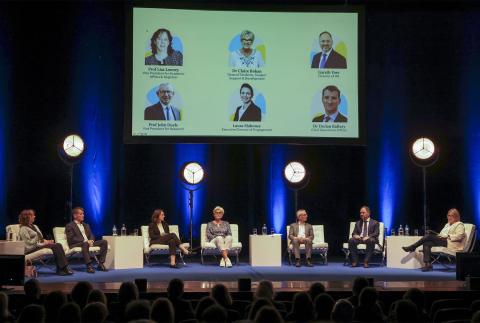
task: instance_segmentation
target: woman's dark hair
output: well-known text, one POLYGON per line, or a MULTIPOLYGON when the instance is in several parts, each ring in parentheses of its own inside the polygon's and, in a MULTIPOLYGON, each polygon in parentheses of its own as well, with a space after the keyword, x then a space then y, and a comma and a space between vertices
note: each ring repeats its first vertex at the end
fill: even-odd
POLYGON ((247 83, 243 83, 240 88, 240 93, 243 88, 247 88, 251 91, 252 97, 254 96, 254 92, 252 87, 251 85, 247 83))
POLYGON ((300 321, 306 321, 314 319, 314 313, 313 304, 311 299, 308 293, 304 292, 299 292, 294 295, 293 301, 292 312, 294 315, 295 320, 300 321))
POLYGON ((107 305, 108 305, 106 296, 102 290, 96 289, 92 289, 94 290, 91 290, 88 296, 87 303, 99 302, 104 304, 107 305))
POLYGON ((200 320, 202 316, 204 311, 209 307, 213 305, 218 305, 218 304, 214 298, 210 296, 205 296, 201 298, 196 307, 195 311, 195 315, 198 320, 200 320))
POLYGON ((172 304, 168 298, 159 298, 154 301, 152 306, 151 309, 150 318, 156 322, 175 322, 173 305, 172 304))
POLYGON ((87 303, 88 296, 91 290, 93 290, 93 287, 90 282, 86 281, 79 281, 73 288, 71 292, 71 300, 78 304, 81 309, 83 309, 87 303))
POLYGON ((316 316, 316 320, 320 320, 320 321, 324 320, 328 321, 330 319, 331 313, 335 304, 335 300, 328 294, 327 293, 323 293, 318 295, 317 295, 315 299, 314 300, 314 305, 316 316))
POLYGON ((253 302, 249 312, 248 315, 248 319, 251 321, 253 321, 257 315, 261 308, 266 307, 264 306, 269 306, 269 307, 273 306, 272 302, 269 299, 265 298, 262 297, 257 299, 253 302))
POLYGON ((132 282, 123 282, 120 287, 118 294, 118 298, 119 302, 122 306, 126 306, 130 301, 137 300, 139 299, 139 294, 137 286, 132 282))
POLYGON ((161 213, 164 213, 164 210, 162 209, 155 209, 151 217, 152 224, 153 223, 157 223, 156 221, 159 217, 161 213))
POLYGON ((160 28, 152 35, 150 44, 153 55, 157 54, 156 40, 162 33, 166 33, 167 36, 169 40, 169 44, 167 48, 167 53, 170 57, 173 53, 172 42, 173 38, 171 33, 169 30, 162 28, 160 28))
POLYGON ((255 323, 264 323, 275 322, 280 323, 284 322, 284 321, 277 309, 272 306, 263 306, 258 312, 253 321, 255 323))
POLYGON ((211 296, 216 300, 218 304, 228 309, 232 304, 232 299, 227 287, 225 285, 221 284, 218 284, 214 285, 211 291, 211 296))
POLYGON ((35 214, 35 211, 32 209, 25 209, 21 211, 21 212, 18 219, 21 226, 25 226, 29 225, 29 221, 30 217, 31 214, 35 214))
POLYGON ((109 313, 109 312, 105 304, 98 302, 94 302, 87 305, 86 305, 81 314, 82 322, 104 322, 107 317, 109 313))
POLYGON ((81 322, 81 310, 77 303, 71 302, 70 302, 61 306, 58 313, 58 317, 57 322, 72 323, 77 323, 81 322))

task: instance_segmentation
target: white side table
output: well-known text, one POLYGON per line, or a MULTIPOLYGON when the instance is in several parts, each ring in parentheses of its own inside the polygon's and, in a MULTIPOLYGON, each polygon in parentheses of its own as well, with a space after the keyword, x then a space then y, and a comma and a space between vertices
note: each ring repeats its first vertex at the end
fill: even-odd
POLYGON ((423 267, 423 254, 417 251, 413 252, 406 252, 401 248, 404 246, 408 246, 416 242, 422 238, 421 236, 387 236, 386 242, 387 244, 387 268, 417 269, 423 267))
POLYGON ((103 239, 107 241, 110 247, 110 249, 106 257, 105 266, 109 269, 120 269, 143 268, 143 236, 103 236, 103 239))
POLYGON ((14 241, 0 240, 0 255, 24 255, 25 251, 25 245, 23 241, 14 241))
POLYGON ((249 240, 249 248, 250 264, 252 267, 257 266, 281 266, 281 234, 274 234, 272 235, 250 235, 249 240))

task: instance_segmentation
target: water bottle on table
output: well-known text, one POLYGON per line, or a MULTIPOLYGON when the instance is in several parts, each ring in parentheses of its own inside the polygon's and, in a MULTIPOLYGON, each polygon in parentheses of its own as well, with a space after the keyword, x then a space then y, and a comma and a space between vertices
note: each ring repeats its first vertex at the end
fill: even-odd
POLYGON ((399 236, 403 236, 404 234, 404 230, 402 225, 401 224, 398 230, 398 234, 399 236))
POLYGON ((267 227, 265 223, 262 227, 262 235, 267 235, 267 227))
POLYGON ((121 236, 125 236, 127 235, 126 228, 125 224, 123 224, 121 230, 121 236))
POLYGON ((405 235, 408 236, 410 235, 409 228, 409 227, 407 224, 405 227, 405 235))
POLYGON ((116 225, 114 225, 112 230, 112 234, 113 236, 117 236, 117 230, 116 225))

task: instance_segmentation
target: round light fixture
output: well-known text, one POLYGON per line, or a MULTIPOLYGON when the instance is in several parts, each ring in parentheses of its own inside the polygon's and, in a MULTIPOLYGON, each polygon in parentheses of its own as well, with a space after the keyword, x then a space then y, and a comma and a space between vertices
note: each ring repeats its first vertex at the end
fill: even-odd
POLYGON ((203 168, 199 163, 195 162, 188 162, 182 167, 181 172, 181 177, 184 182, 191 185, 195 185, 200 183, 204 178, 205 173, 203 168))
POLYGON ((77 158, 81 156, 83 153, 85 149, 85 145, 83 140, 80 136, 75 134, 71 134, 66 137, 63 142, 63 150, 65 154, 69 157, 73 158, 77 158))
POLYGON ((284 176, 287 181, 292 184, 298 184, 302 182, 305 179, 306 175, 306 170, 304 166, 304 165, 299 162, 295 161, 292 161, 287 164, 284 169, 284 176))
POLYGON ((433 142, 428 138, 423 137, 416 140, 415 140, 412 146, 412 151, 413 156, 420 160, 426 160, 430 158, 434 155, 435 151, 435 146, 433 142))

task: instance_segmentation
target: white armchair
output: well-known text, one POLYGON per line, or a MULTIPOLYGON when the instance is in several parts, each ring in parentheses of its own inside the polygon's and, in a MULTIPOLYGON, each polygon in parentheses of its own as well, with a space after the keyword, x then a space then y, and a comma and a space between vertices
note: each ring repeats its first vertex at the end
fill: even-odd
POLYGON ((469 253, 473 251, 475 245, 477 234, 476 226, 472 224, 468 223, 464 223, 466 239, 466 242, 462 251, 457 251, 451 250, 446 247, 432 247, 431 252, 434 259, 433 262, 437 262, 438 261, 444 265, 446 265, 445 263, 441 262, 442 258, 446 258, 451 263, 456 257, 457 252, 469 253))
MULTIPOLYGON (((64 250, 65 254, 68 258, 80 255, 81 257, 81 247, 78 247, 70 248, 68 244, 65 232, 65 227, 54 227, 53 230, 54 239, 56 243, 60 243, 62 246, 64 250)), ((97 256, 96 256, 99 251, 100 251, 100 247, 96 246, 89 247, 89 249, 90 254, 96 259, 94 260, 98 262, 97 256)), ((111 249, 109 245, 108 250, 111 249)))
MULTIPOLYGON (((53 259, 53 251, 49 248, 43 248, 24 256, 25 257, 25 261, 29 260, 33 262, 38 261, 40 264, 45 265, 52 259, 53 259)), ((7 225, 6 230, 7 235, 8 237, 8 233, 15 233, 17 237, 19 237, 20 225, 18 224, 7 225)))
MULTIPOLYGON (((148 230, 148 226, 141 226, 141 230, 144 242, 144 253, 145 259, 148 265, 150 263, 149 258, 153 255, 169 255, 169 246, 165 244, 154 244, 150 245, 150 238, 148 230)), ((170 233, 175 233, 180 238, 178 225, 169 225, 169 229, 170 233)), ((183 264, 186 265, 181 250, 177 247, 177 252, 181 259, 183 264)), ((190 243, 182 243, 182 247, 188 248, 190 247, 190 243)))
MULTIPOLYGON (((312 243, 312 255, 317 254, 322 257, 323 264, 327 264, 328 243, 325 242, 324 235, 324 225, 312 225, 314 233, 314 239, 312 243)), ((292 262, 291 257, 293 253, 293 246, 289 238, 288 239, 290 226, 286 227, 287 236, 286 234, 287 240, 287 250, 289 263, 291 266, 292 262)), ((302 254, 305 253, 305 246, 303 243, 300 247, 300 251, 302 254)))
MULTIPOLYGON (((379 222, 379 233, 378 242, 375 246, 374 255, 381 255, 381 265, 383 266, 385 263, 385 259, 386 251, 384 247, 385 245, 385 226, 383 222, 379 222)), ((349 260, 350 252, 348 242, 345 242, 342 249, 345 254, 344 266, 350 263, 350 258, 349 260)), ((357 249, 359 254, 364 254, 366 250, 366 244, 358 244, 357 249)), ((354 230, 356 222, 350 222, 350 225, 348 239, 350 239, 354 230)))
MULTIPOLYGON (((220 251, 217 248, 215 244, 208 241, 207 236, 207 224, 203 223, 201 226, 201 263, 204 264, 204 255, 211 255, 215 256, 220 255, 220 251)), ((238 224, 230 224, 230 228, 232 233, 232 246, 229 251, 229 255, 234 255, 236 258, 236 264, 239 265, 239 254, 242 248, 242 243, 238 241, 238 224)))

